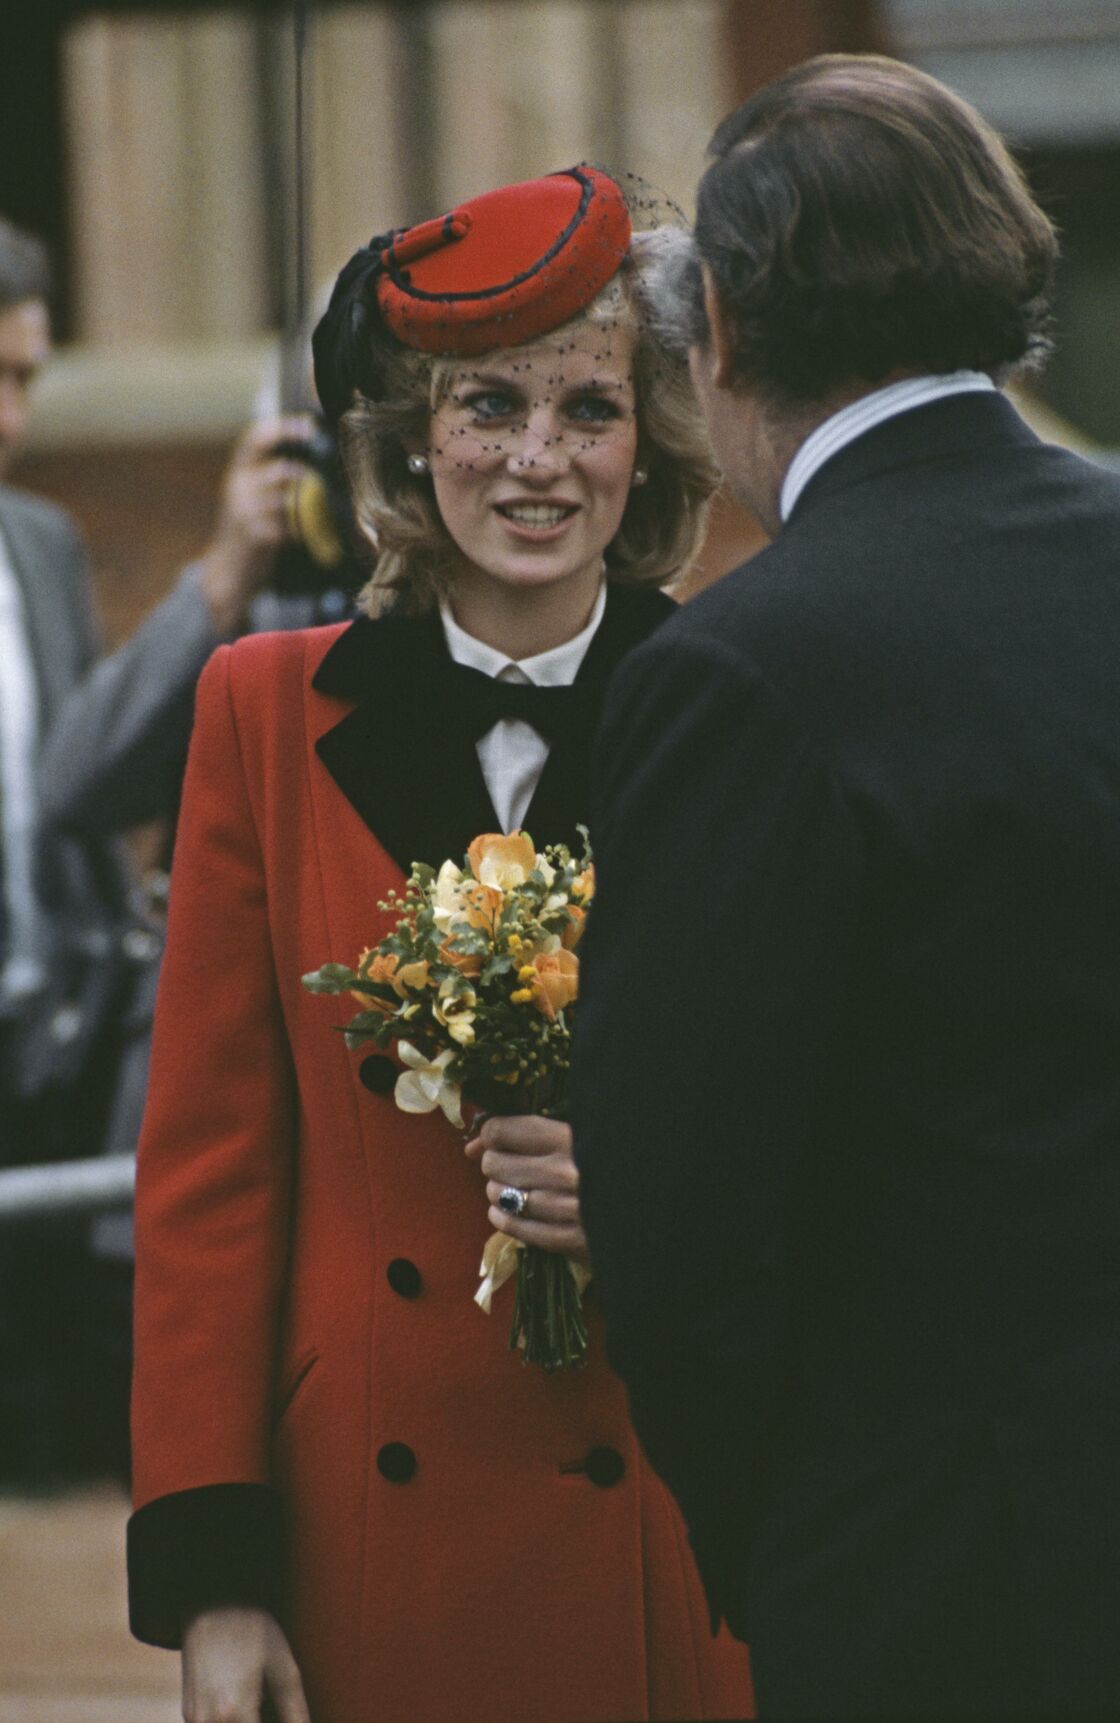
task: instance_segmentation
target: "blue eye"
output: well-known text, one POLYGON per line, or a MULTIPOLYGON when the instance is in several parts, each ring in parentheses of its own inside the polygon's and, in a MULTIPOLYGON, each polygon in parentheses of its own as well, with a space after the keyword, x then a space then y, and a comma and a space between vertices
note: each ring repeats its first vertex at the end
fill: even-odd
POLYGON ((595 394, 588 394, 576 398, 568 403, 566 410, 569 417, 579 422, 592 425, 605 424, 621 417, 621 409, 617 403, 603 395, 595 394))
POLYGON ((478 392, 463 399, 461 404, 468 409, 478 423, 506 417, 515 411, 516 403, 513 396, 497 390, 487 390, 478 392))

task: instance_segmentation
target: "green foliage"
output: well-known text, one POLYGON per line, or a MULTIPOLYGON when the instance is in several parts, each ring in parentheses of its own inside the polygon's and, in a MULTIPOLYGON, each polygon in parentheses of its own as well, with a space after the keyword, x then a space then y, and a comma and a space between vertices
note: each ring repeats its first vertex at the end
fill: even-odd
POLYGON ((349 990, 360 983, 360 978, 356 973, 344 965, 336 963, 327 963, 318 970, 310 972, 301 978, 303 987, 313 994, 336 995, 349 990))

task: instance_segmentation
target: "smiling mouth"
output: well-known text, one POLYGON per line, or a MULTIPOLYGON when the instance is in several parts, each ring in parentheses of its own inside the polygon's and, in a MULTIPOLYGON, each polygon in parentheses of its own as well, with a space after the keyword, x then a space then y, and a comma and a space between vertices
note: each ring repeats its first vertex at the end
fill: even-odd
POLYGON ((543 530, 555 528, 578 512, 576 505, 535 503, 496 504, 496 510, 501 516, 517 526, 530 529, 543 530))

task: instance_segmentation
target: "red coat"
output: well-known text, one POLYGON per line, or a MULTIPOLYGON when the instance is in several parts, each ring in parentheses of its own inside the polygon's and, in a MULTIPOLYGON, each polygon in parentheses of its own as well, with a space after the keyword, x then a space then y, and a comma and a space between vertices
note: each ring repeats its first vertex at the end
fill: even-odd
MULTIPOLYGON (((481 1176, 443 1116, 409 1117, 361 1082, 361 1064, 337 1031, 353 1003, 310 996, 299 979, 327 959, 350 961, 386 929, 376 903, 403 875, 319 757, 315 746, 355 705, 310 685, 339 629, 250 638, 217 653, 202 679, 181 824, 139 1178, 132 1575, 134 1624, 144 1637, 175 1643, 174 1602, 210 1564, 209 1586, 235 1600, 269 1599, 277 1559, 286 1577, 276 1596, 304 1675, 314 1723, 588 1723, 747 1716, 750 1700, 744 1647, 709 1635, 706 1607, 675 1503, 641 1456, 591 1298, 591 1363, 585 1371, 548 1377, 507 1350, 510 1287, 487 1318, 472 1302, 488 1224, 481 1176)), ((434 757, 410 757, 390 700, 373 703, 382 761, 404 759, 421 795, 430 791, 434 757)))

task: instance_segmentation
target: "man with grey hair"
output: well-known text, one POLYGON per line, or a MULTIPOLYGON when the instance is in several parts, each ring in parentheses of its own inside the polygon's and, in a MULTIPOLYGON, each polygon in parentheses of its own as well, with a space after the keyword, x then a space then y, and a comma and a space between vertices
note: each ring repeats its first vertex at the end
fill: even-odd
POLYGON ((126 908, 129 877, 111 845, 58 837, 44 843, 38 827, 42 741, 65 697, 91 666, 97 650, 85 557, 73 525, 63 511, 4 482, 27 434, 34 383, 49 355, 51 278, 46 250, 36 238, 0 219, 0 1160, 8 1164, 54 1157, 96 1147, 96 1107, 87 1085, 79 1098, 76 1084, 90 1078, 93 1045, 110 1016, 117 971, 116 937, 126 908))
MULTIPOLYGON (((202 552, 128 640, 104 657, 92 613, 88 566, 72 526, 61 510, 0 483, 0 802, 3 836, 0 902, 0 1164, 135 1151, 142 1114, 161 938, 156 921, 137 918, 119 840, 132 828, 158 819, 174 825, 191 730, 194 686, 210 652, 242 631, 303 627, 346 613, 352 571, 313 571, 293 532, 291 492, 310 470, 299 454, 314 433, 308 414, 269 412, 242 431, 223 478, 214 530, 202 552), (278 569, 292 578, 294 590, 274 589, 278 569)), ((79 1463, 127 1472, 127 1391, 132 1261, 131 1209, 123 1206, 94 1218, 88 1264, 84 1234, 78 1252, 87 1356, 96 1350, 101 1383, 83 1440, 80 1419, 70 1418, 79 1463)), ((41 242, 0 220, 0 480, 22 445, 30 416, 33 382, 50 352, 50 267, 41 242)), ((30 1340, 44 1329, 43 1282, 12 1267, 0 1292, 0 1475, 4 1468, 6 1422, 17 1470, 27 1471, 22 1414, 4 1418, 4 1381, 19 1384, 21 1367, 4 1368, 4 1333, 30 1340), (16 1306, 40 1300, 20 1316, 16 1306)), ((56 1226, 50 1259, 63 1260, 56 1226)))
MULTIPOLYGON (((130 878, 112 841, 44 833, 40 824, 43 740, 70 690, 92 666, 97 650, 85 557, 73 524, 61 510, 4 482, 26 436, 36 377, 50 354, 50 275, 46 250, 37 239, 0 219, 0 1165, 19 1165, 97 1153, 115 1081, 117 1016, 129 966, 121 941, 129 912, 130 878)), ((82 1468, 89 1462, 92 1403, 86 1392, 90 1263, 84 1225, 72 1221, 6 1231, 0 1256, 0 1476, 27 1481, 82 1468)))
POLYGON ((628 1384, 638 1435, 683 1506, 712 1606, 751 1647, 762 1718, 1099 1718, 1120 1716, 1120 490, 1116 477, 1036 438, 997 385, 1046 350, 1055 236, 1002 143, 966 103, 910 66, 869 56, 834 56, 794 68, 722 123, 698 194, 695 256, 673 298, 726 478, 774 535, 766 551, 693 601, 627 660, 609 697, 593 830, 598 871, 574 1067, 574 1126, 585 1222, 613 1361, 628 1384))

